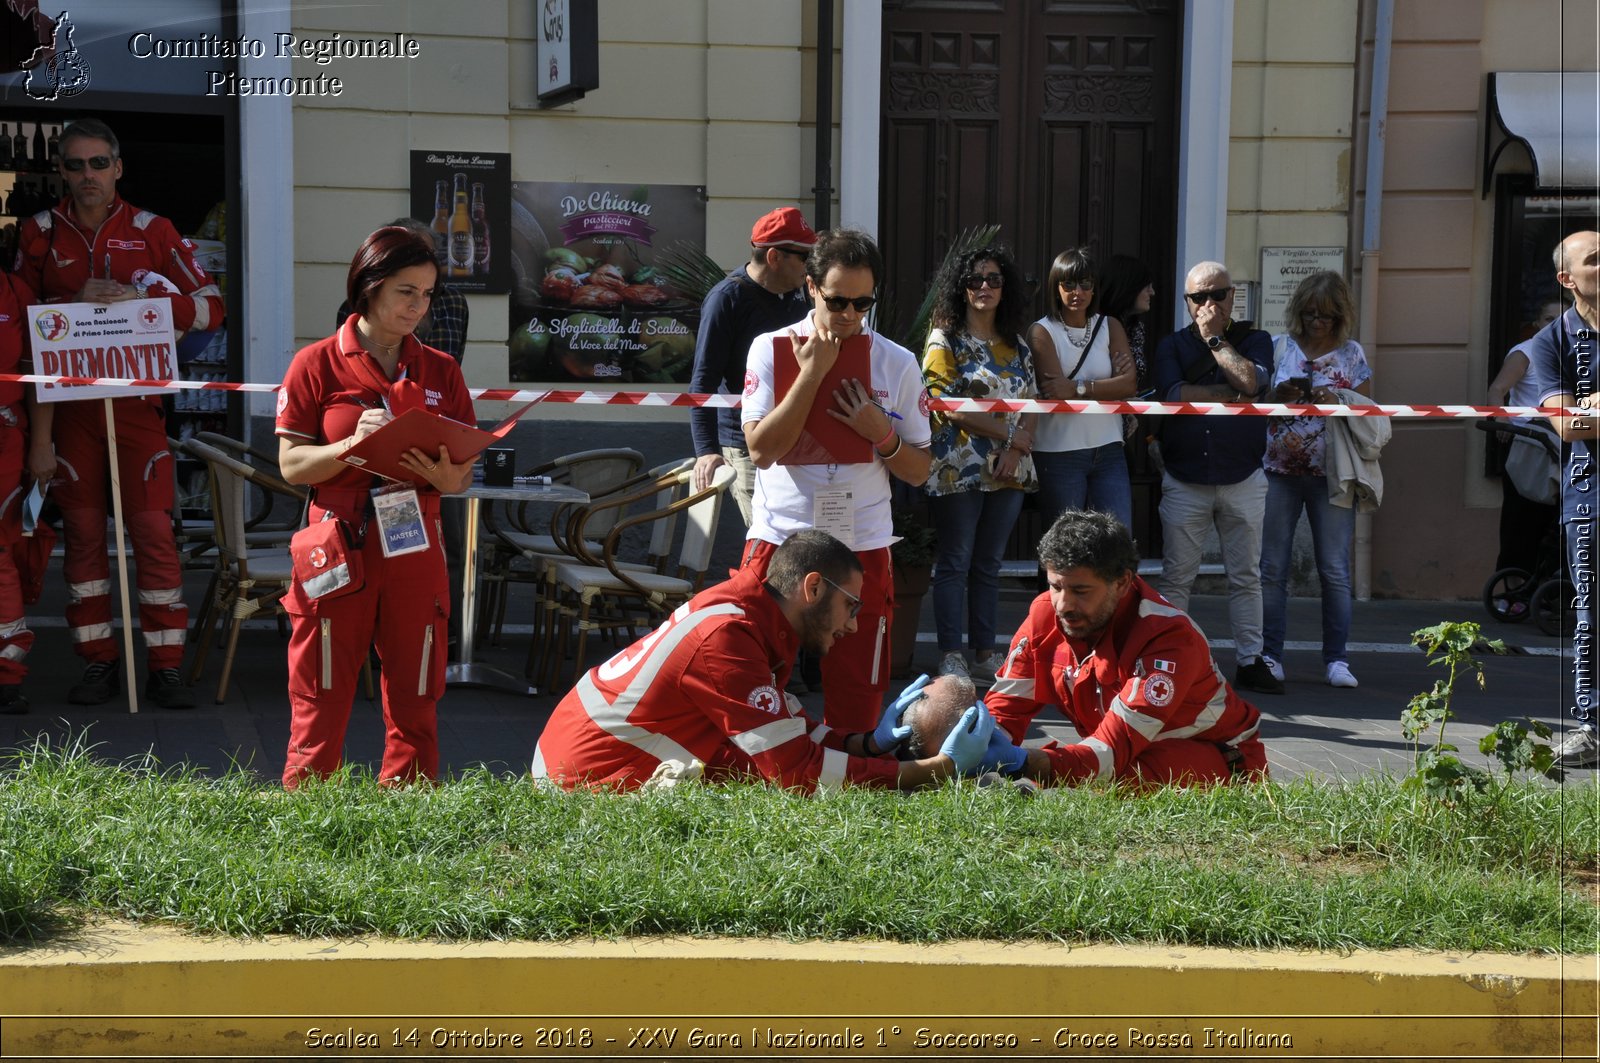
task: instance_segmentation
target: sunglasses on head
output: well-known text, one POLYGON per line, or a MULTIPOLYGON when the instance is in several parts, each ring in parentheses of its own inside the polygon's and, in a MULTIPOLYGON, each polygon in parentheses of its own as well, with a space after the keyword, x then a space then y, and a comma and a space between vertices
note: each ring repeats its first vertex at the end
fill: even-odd
POLYGON ((985 286, 997 291, 1002 289, 1004 281, 1002 274, 995 272, 984 274, 973 274, 966 277, 963 282, 966 289, 972 291, 976 291, 985 286))
POLYGON ((848 619, 855 619, 859 613, 863 604, 860 598, 847 592, 835 582, 819 574, 820 578, 846 599, 849 604, 848 619))
POLYGON ((63 167, 69 172, 82 172, 86 164, 95 171, 106 171, 112 164, 115 157, 106 155, 95 155, 87 159, 71 157, 62 157, 61 162, 63 167))
POLYGON ((848 307, 852 307, 859 313, 864 313, 875 305, 876 300, 875 296, 865 296, 852 299, 841 296, 830 296, 819 292, 822 302, 829 311, 836 313, 842 312, 848 307))
POLYGON ((1197 306, 1205 305, 1208 301, 1218 303, 1225 301, 1234 290, 1230 287, 1187 293, 1185 297, 1197 306))
POLYGON ((1087 292, 1092 292, 1095 287, 1095 283, 1093 279, 1081 279, 1076 281, 1070 280, 1065 280, 1060 282, 1060 287, 1065 290, 1070 291, 1076 290, 1087 292))

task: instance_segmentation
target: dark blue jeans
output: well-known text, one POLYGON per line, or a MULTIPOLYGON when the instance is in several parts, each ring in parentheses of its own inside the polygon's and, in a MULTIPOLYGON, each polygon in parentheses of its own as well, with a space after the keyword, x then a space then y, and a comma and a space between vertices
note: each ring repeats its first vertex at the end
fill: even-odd
POLYGON ((1067 509, 1091 509, 1111 514, 1131 530, 1132 497, 1124 444, 1119 441, 1092 448, 1058 452, 1035 451, 1033 455, 1039 480, 1039 506, 1046 529, 1067 509))
POLYGON ((1024 492, 1018 488, 988 491, 970 490, 930 498, 930 508, 938 538, 932 586, 938 641, 941 654, 962 649, 962 622, 965 617, 972 650, 980 655, 1010 642, 996 642, 996 620, 1000 564, 1023 501, 1024 492))

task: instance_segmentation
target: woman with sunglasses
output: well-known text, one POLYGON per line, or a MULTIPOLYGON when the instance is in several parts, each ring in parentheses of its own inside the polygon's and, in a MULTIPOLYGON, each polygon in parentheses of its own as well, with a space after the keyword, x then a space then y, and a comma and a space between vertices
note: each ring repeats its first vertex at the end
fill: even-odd
MULTIPOLYGON (((1352 613, 1351 554, 1356 508, 1331 505, 1325 468, 1327 418, 1318 416, 1269 418, 1264 466, 1268 480, 1261 552, 1264 658, 1275 678, 1282 680, 1289 575, 1295 531, 1303 510, 1310 524, 1321 592, 1323 655, 1327 683, 1336 687, 1353 688, 1359 685, 1348 666, 1346 647, 1352 613)), ((1354 318, 1353 298, 1341 274, 1321 271, 1300 282, 1285 311, 1286 334, 1276 338, 1271 398, 1277 402, 1341 403, 1341 389, 1371 395, 1371 375, 1361 345, 1349 338, 1354 318)))
POLYGON ((380 781, 391 784, 438 774, 436 703, 443 690, 450 599, 439 515, 441 495, 461 492, 471 484, 473 461, 454 463, 443 445, 433 454, 414 447, 398 458, 413 483, 389 485, 341 460, 351 447, 412 408, 472 424, 475 412, 459 366, 449 355, 425 346, 412 334, 429 307, 439 272, 430 239, 405 227, 387 226, 372 233, 356 252, 347 275, 347 296, 353 311, 335 334, 296 353, 280 390, 275 428, 284 479, 313 487, 306 528, 291 546, 296 577, 283 601, 294 625, 289 648, 290 737, 282 783, 291 790, 307 777, 324 777, 338 768, 360 667, 375 644, 381 663, 385 739, 380 781), (301 549, 301 536, 327 530, 328 520, 336 523, 329 542, 301 549), (397 523, 378 517, 379 494, 384 514, 414 510, 423 519, 397 523), (350 559, 341 571, 337 556, 342 550, 350 559))
MULTIPOLYGON (((1039 390, 1043 397, 1054 399, 1118 400, 1132 397, 1137 386, 1137 372, 1121 322, 1095 311, 1096 267, 1085 248, 1071 248, 1057 255, 1048 276, 1049 314, 1030 327, 1026 339, 1034 354, 1039 390)), ((1041 516, 1046 528, 1066 509, 1092 509, 1110 513, 1128 527, 1132 522, 1132 500, 1120 415, 1111 413, 1045 414, 1040 420, 1034 455, 1038 472, 1041 516)))
MULTIPOLYGON (((995 631, 1001 561, 1026 492, 1038 489, 1032 454, 1036 414, 934 413, 933 418, 932 465, 927 483, 938 541, 932 585, 942 674, 970 675, 963 648, 963 627, 981 680, 989 680, 1005 659, 995 631)), ((1001 248, 982 248, 947 260, 934 282, 934 305, 921 364, 930 397, 1025 399, 1037 395, 1031 357, 1020 335, 1027 303, 1023 282, 1009 254, 1001 248)))

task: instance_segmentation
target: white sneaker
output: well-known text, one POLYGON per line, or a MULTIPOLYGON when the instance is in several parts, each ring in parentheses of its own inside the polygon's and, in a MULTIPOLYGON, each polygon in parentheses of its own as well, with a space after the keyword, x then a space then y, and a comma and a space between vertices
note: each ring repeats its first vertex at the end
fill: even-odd
POLYGON ((1600 744, 1594 727, 1586 725, 1573 728, 1553 750, 1557 762, 1561 767, 1576 768, 1590 767, 1600 762, 1600 744))
POLYGON ((1282 681, 1285 679, 1285 673, 1282 664, 1277 660, 1268 655, 1264 654, 1261 659, 1265 662, 1271 675, 1277 680, 1282 681))
POLYGON ((954 675, 970 679, 970 673, 963 653, 959 651, 949 651, 942 656, 939 674, 944 675, 954 675))
POLYGON ((975 666, 978 673, 987 676, 995 676, 1005 665, 1008 655, 1003 651, 996 649, 978 659, 975 666))
POLYGON ((1358 680, 1352 674, 1347 663, 1342 661, 1336 661, 1329 664, 1326 671, 1328 685, 1341 688, 1355 688, 1359 686, 1358 680))

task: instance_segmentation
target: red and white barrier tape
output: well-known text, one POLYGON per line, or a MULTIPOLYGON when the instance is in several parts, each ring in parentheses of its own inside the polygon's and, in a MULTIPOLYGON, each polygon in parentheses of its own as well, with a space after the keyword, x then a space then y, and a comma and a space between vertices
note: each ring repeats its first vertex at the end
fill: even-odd
MULTIPOLYGON (((1315 416, 1447 419, 1548 416, 1552 414, 1589 415, 1593 410, 1448 404, 1323 405, 1258 402, 1251 403, 1061 400, 931 399, 930 410, 972 413, 1113 413, 1220 416, 1315 416)), ((741 405, 741 395, 653 391, 624 392, 546 389, 470 388, 473 400, 627 406, 732 408, 741 405)), ((34 374, 0 374, 0 381, 53 384, 65 386, 123 386, 179 390, 272 393, 280 389, 278 384, 87 377, 49 376, 34 374)))

